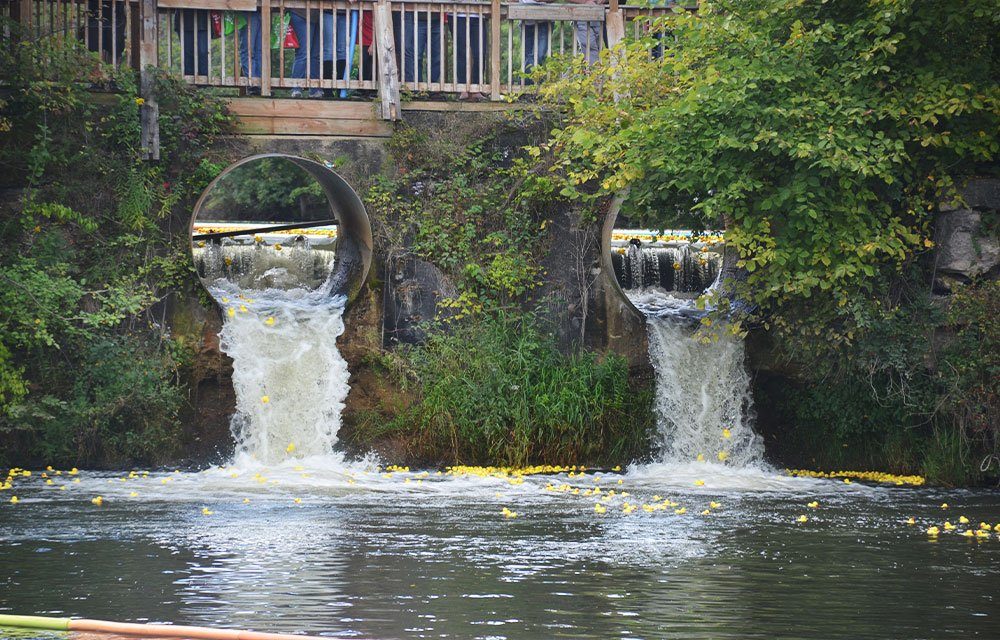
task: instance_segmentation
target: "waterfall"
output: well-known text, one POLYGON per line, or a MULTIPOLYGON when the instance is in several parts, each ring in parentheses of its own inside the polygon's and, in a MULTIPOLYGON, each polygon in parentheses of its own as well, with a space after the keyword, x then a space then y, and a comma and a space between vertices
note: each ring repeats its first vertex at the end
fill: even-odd
POLYGON ((702 456, 705 461, 739 467, 758 466, 763 460, 763 443, 752 427, 753 410, 749 375, 744 364, 744 345, 741 339, 721 328, 716 340, 709 337, 699 338, 689 325, 673 317, 654 317, 648 317, 649 351, 656 378, 654 409, 657 418, 662 462, 692 462, 702 456))
POLYGON ((696 322, 708 313, 697 307, 694 301, 706 290, 717 285, 722 265, 721 247, 682 241, 654 242, 644 246, 633 242, 612 254, 612 261, 620 284, 631 301, 647 318, 649 353, 655 374, 654 410, 657 418, 661 462, 671 464, 689 463, 698 460, 735 467, 755 467, 763 463, 763 442, 753 430, 753 409, 749 375, 744 364, 744 342, 722 326, 714 332, 696 332, 696 322))
POLYGON ((222 351, 233 359, 233 382, 236 395, 236 412, 230 423, 236 445, 235 464, 254 462, 271 465, 294 457, 333 456, 345 400, 349 390, 347 364, 337 348, 336 340, 344 331, 343 315, 345 302, 342 296, 330 297, 326 283, 333 264, 333 251, 315 250, 304 244, 277 249, 273 246, 224 246, 195 250, 195 260, 200 272, 209 278, 209 290, 224 309, 224 325, 220 334, 222 351))

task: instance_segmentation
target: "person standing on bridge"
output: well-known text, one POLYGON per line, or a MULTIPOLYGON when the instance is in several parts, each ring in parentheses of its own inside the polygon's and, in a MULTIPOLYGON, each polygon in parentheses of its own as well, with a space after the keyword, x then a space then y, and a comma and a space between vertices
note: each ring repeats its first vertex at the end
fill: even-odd
MULTIPOLYGON (((599 58, 604 41, 604 21, 575 21, 576 41, 581 53, 589 65, 595 63, 599 58)), ((565 0, 571 4, 604 6, 605 0, 565 0)))

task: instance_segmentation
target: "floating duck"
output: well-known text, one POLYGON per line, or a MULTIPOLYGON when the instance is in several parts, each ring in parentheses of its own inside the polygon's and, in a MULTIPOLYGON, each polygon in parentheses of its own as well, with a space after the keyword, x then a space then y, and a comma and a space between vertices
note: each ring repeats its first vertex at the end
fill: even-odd
POLYGON ((944 522, 943 526, 946 531, 948 531, 952 530, 956 528, 956 526, 947 521, 945 522, 944 522))
POLYGON ((731 430, 727 428, 724 428, 722 432, 722 437, 725 439, 730 439, 731 437, 731 430))
POLYGON ((711 514, 711 511, 708 509, 706 509, 701 512, 701 515, 707 515, 711 514))
POLYGON ((963 515, 959 517, 959 523, 964 524, 969 524, 969 519, 965 516, 963 515))
POLYGON ((850 484, 852 483, 850 479, 848 478, 844 478, 843 481, 844 484, 850 484))
POLYGON ((607 509, 606 507, 599 503, 594 504, 594 509, 595 513, 602 514, 606 513, 607 509))
POLYGON ((52 479, 47 479, 45 483, 47 485, 53 485, 54 483, 52 479))
POLYGON ((139 494, 137 492, 133 491, 131 492, 130 492, 129 496, 133 498, 138 497, 139 494))
POLYGON ((985 522, 980 522, 980 526, 979 524, 980 529, 986 530, 990 530, 992 528, 991 525, 985 522))
POLYGON ((301 498, 294 498, 293 501, 296 504, 301 504, 302 502, 301 498))
POLYGON ((70 475, 77 475, 79 472, 79 470, 75 467, 74 467, 67 473, 70 475))
POLYGON ((999 532, 1000 532, 1000 523, 999 523, 994 527, 994 531, 999 532))
POLYGON ((808 518, 805 514, 801 515, 797 518, 797 522, 802 523, 804 523, 808 522, 808 518))
POLYGON ((927 535, 932 536, 936 536, 938 535, 940 531, 938 527, 936 526, 930 526, 926 531, 927 535))
POLYGON ((808 503, 807 502, 807 506, 814 509, 819 507, 819 505, 818 501, 813 501, 808 503))
POLYGON ((988 530, 986 530, 980 529, 975 532, 976 537, 981 538, 986 538, 990 537, 990 534, 988 530))
POLYGON ((914 517, 910 517, 906 520, 906 524, 909 525, 913 525, 915 524, 915 520, 914 517))
POLYGON ((944 502, 946 503, 942 503, 940 506, 941 509, 948 509, 949 507, 948 503, 944 502))
POLYGON ((721 507, 721 504, 718 502, 712 501, 709 503, 709 507, 713 509, 717 509, 721 507))
POLYGON ((728 453, 724 451, 721 451, 717 453, 717 457, 719 461, 724 461, 729 457, 729 453, 728 453))
POLYGON ((235 317, 236 313, 235 309, 231 307, 227 308, 227 314, 229 318, 235 317))
POLYGON ((17 504, 20 502, 19 497, 15 495, 10 498, 9 502, 12 504, 17 504))
POLYGON ((975 534, 972 530, 968 529, 964 531, 960 534, 966 537, 973 537, 975 534))
POLYGON ((623 513, 626 515, 630 514, 635 511, 638 507, 635 505, 627 502, 623 504, 623 513))
POLYGON ((250 499, 248 498, 244 498, 243 500, 243 504, 248 504, 250 503, 250 499))
POLYGON ((705 460, 705 458, 703 454, 699 453, 696 458, 696 461, 700 462, 704 462, 705 460))
POLYGON ((91 503, 97 506, 101 506, 103 503, 103 498, 102 496, 98 496, 96 497, 91 499, 91 503))
POLYGON ((704 486, 705 484, 704 480, 700 480, 700 479, 694 481, 694 486, 704 486))
POLYGON ((273 317, 269 316, 264 320, 264 324, 268 326, 272 326, 276 323, 273 317))
POLYGON ((503 507, 501 514, 506 518, 517 518, 519 513, 513 511, 506 507, 503 507))
POLYGON ((214 514, 213 510, 212 512, 208 507, 203 507, 201 511, 202 515, 209 516, 214 514))
POLYGON ((684 515, 687 511, 685 507, 682 507, 678 509, 675 509, 675 514, 680 515, 684 515))

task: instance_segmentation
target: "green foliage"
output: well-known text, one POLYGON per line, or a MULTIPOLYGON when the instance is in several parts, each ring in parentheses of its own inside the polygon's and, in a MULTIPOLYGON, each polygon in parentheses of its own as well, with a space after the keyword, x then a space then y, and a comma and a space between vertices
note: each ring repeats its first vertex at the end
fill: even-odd
POLYGON ((555 341, 531 315, 484 314, 478 322, 456 325, 449 333, 435 332, 426 345, 405 350, 400 356, 407 365, 393 368, 408 372, 405 382, 416 386, 419 399, 407 410, 387 421, 373 416, 367 428, 370 433, 378 424, 377 435, 408 434, 423 441, 424 456, 440 462, 515 465, 537 464, 614 463, 634 458, 647 448, 651 426, 648 395, 636 394, 629 387, 626 361, 615 355, 602 359, 591 353, 562 354, 555 341))
POLYGON ((898 472, 921 473, 936 483, 965 484, 1000 471, 1000 347, 1000 336, 995 319, 1000 311, 1000 282, 988 281, 971 285, 952 296, 946 307, 918 292, 903 301, 857 302, 853 307, 858 335, 834 349, 821 345, 822 337, 797 335, 778 345, 803 368, 801 385, 761 386, 760 403, 778 416, 773 420, 783 426, 779 444, 784 456, 822 468, 887 468, 898 472))
POLYGON ((264 220, 300 220, 304 214, 311 214, 317 218, 332 215, 320 185, 314 178, 292 162, 281 158, 265 158, 240 166, 222 178, 215 186, 204 203, 202 209, 207 217, 218 219, 264 220))
POLYGON ((460 295, 444 306, 459 310, 460 317, 491 307, 509 306, 537 287, 541 271, 538 260, 545 238, 547 200, 524 193, 521 188, 527 176, 528 164, 520 160, 510 161, 509 151, 496 144, 497 131, 443 157, 420 131, 405 128, 392 140, 393 153, 402 168, 398 180, 380 179, 369 191, 366 202, 376 220, 386 221, 381 229, 376 229, 379 241, 387 250, 398 250, 405 245, 419 257, 436 265, 456 282, 460 295))
POLYGON ((593 68, 567 62, 552 64, 541 90, 546 101, 566 110, 566 122, 539 151, 551 152, 563 195, 588 199, 628 190, 627 215, 652 226, 726 227, 726 244, 736 250, 750 277, 740 294, 788 323, 811 322, 824 326, 836 308, 926 247, 929 213, 941 199, 953 197, 955 184, 1000 151, 1000 89, 996 84, 1000 19, 995 0, 971 0, 961 5, 915 0, 715 0, 700 3, 697 15, 679 11, 658 27, 671 31, 663 60, 651 59, 649 38, 609 53, 593 68), (812 301, 808 317, 788 314, 788 306, 805 299, 812 301))
POLYGON ((11 444, 0 451, 7 463, 46 459, 47 463, 113 463, 128 459, 156 461, 170 454, 176 444, 177 410, 185 395, 177 375, 183 352, 154 323, 153 308, 170 289, 192 285, 190 261, 186 256, 184 226, 171 219, 177 209, 182 211, 223 165, 212 144, 233 130, 223 104, 163 74, 154 80, 160 96, 161 162, 141 160, 139 112, 143 104, 132 71, 114 71, 70 38, 45 38, 21 38, 0 49, 0 83, 5 87, 0 130, 0 184, 20 194, 0 219, 0 383, 0 437, 11 444), (100 85, 116 87, 114 94, 91 91, 100 85))

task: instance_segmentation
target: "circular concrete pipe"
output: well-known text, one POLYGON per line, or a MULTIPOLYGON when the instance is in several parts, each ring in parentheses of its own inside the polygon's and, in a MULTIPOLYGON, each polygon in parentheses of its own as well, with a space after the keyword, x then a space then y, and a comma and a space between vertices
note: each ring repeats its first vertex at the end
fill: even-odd
MULTIPOLYGON (((324 282, 330 296, 344 295, 348 303, 356 298, 370 270, 373 248, 373 240, 369 218, 360 197, 343 178, 322 163, 295 156, 280 154, 260 154, 245 158, 229 166, 218 175, 204 191, 195 206, 190 225, 191 239, 195 240, 195 226, 214 190, 234 172, 250 164, 264 160, 282 160, 292 163, 314 179, 319 185, 329 206, 329 213, 317 217, 328 217, 331 212, 336 222, 336 239, 333 245, 334 261, 330 275, 324 282)), ((325 221, 311 222, 307 219, 295 219, 293 223, 307 222, 301 226, 314 226, 325 221)), ((296 227, 294 223, 286 227, 296 227)))

